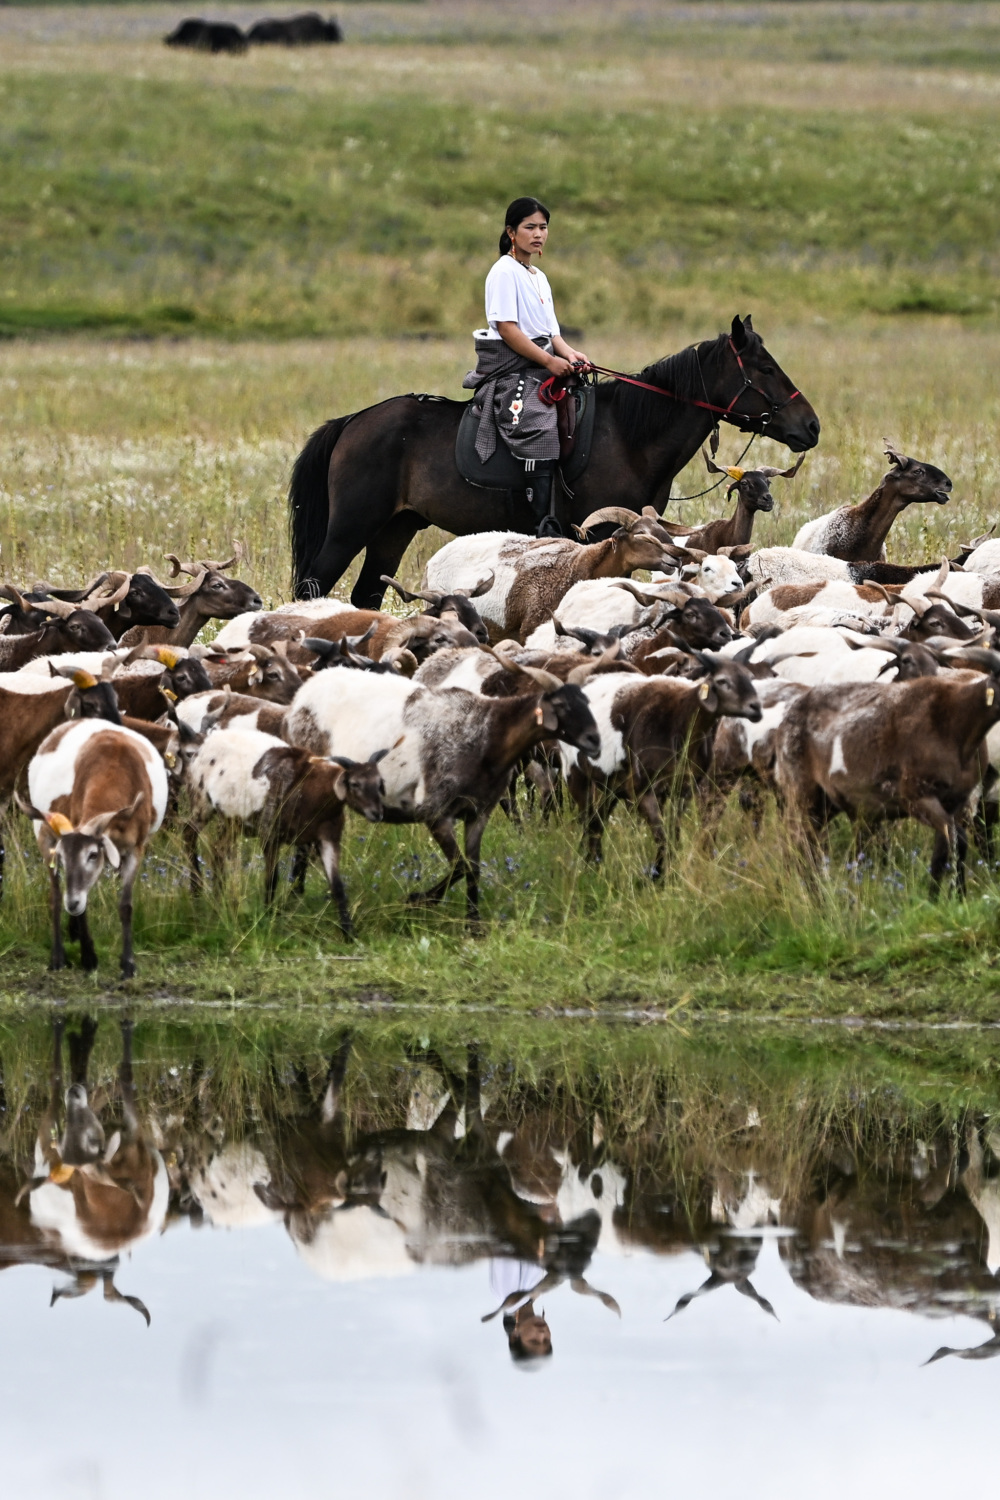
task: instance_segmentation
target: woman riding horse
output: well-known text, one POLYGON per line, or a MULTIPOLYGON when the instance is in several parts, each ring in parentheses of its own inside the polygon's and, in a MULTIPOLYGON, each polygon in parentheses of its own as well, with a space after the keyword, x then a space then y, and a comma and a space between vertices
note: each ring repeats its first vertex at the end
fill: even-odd
POLYGON ((555 406, 544 402, 538 392, 546 376, 563 377, 589 365, 586 355, 570 346, 561 335, 548 279, 531 261, 533 256, 541 258, 549 232, 550 211, 534 197, 521 197, 509 205, 499 245, 499 257, 487 276, 485 288, 486 327, 474 333, 478 367, 466 376, 463 385, 478 392, 483 412, 475 444, 480 459, 485 463, 495 450, 498 434, 516 459, 534 461, 533 482, 526 492, 540 535, 561 535, 561 527, 551 510, 552 468, 560 453, 555 406))

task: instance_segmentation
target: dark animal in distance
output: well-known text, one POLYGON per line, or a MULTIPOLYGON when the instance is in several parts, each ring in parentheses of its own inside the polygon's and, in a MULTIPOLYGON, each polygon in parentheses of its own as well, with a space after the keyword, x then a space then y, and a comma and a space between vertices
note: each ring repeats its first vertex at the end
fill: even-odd
POLYGON ((249 45, 281 45, 290 46, 339 43, 343 41, 343 31, 335 18, 325 21, 317 12, 309 12, 286 18, 267 18, 254 24, 245 35, 249 45))
POLYGON ((224 52, 236 54, 245 52, 248 47, 248 39, 236 25, 229 23, 208 22, 199 18, 188 18, 181 22, 171 34, 163 39, 165 44, 172 47, 184 47, 215 54, 224 52))

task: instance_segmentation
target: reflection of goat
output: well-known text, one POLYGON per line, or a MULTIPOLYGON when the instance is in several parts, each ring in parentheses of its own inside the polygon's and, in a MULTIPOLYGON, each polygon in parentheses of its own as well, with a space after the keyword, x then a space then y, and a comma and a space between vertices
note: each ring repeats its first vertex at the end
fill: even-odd
POLYGON ((131 1021, 121 1022, 122 1056, 116 1087, 122 1106, 122 1126, 108 1137, 88 1095, 86 1080, 97 1024, 85 1016, 78 1031, 67 1034, 72 1082, 64 1094, 62 1063, 64 1021, 54 1021, 49 1103, 40 1121, 36 1143, 34 1176, 17 1191, 5 1172, 0 1172, 0 1216, 5 1253, 0 1265, 31 1263, 47 1265, 72 1277, 70 1284, 53 1290, 51 1302, 82 1296, 101 1283, 106 1301, 126 1303, 150 1322, 150 1314, 140 1299, 124 1295, 114 1285, 119 1252, 159 1229, 166 1212, 167 1186, 163 1160, 140 1139, 131 1058, 131 1021), (64 1108, 62 1132, 57 1129, 64 1108))

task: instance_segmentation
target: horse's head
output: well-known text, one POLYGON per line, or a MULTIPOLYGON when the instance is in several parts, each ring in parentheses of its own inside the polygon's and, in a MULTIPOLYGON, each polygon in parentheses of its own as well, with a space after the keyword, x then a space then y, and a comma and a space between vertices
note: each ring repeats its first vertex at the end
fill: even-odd
POLYGON ((742 391, 737 394, 729 420, 745 432, 757 432, 783 444, 794 452, 803 452, 816 446, 820 433, 820 422, 810 403, 797 389, 766 348, 760 336, 753 330, 751 317, 733 319, 729 335, 722 335, 723 350, 722 377, 727 393, 738 388, 731 377, 734 373, 746 382, 742 391))

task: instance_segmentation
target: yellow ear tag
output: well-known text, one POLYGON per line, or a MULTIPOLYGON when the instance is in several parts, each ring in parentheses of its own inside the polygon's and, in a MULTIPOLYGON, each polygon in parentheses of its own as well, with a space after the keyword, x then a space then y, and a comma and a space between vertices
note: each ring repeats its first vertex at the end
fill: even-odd
POLYGON ((177 760, 176 754, 170 751, 164 752, 163 759, 165 764, 168 769, 171 770, 175 768, 177 760))
POLYGON ((174 669, 180 659, 177 653, 169 648, 159 647, 156 653, 157 659, 170 670, 174 669))
POLYGON ((46 823, 52 832, 56 833, 60 837, 73 831, 73 826, 70 820, 63 814, 56 812, 51 812, 44 817, 46 823))
POLYGON ((176 703, 178 700, 178 696, 176 693, 169 689, 161 687, 160 691, 164 697, 172 703, 176 703))
POLYGON ((58 1185, 64 1185, 72 1179, 75 1170, 74 1167, 61 1164, 50 1172, 48 1180, 58 1185))
POLYGON ((995 689, 990 685, 986 690, 986 704, 989 708, 993 706, 995 697, 995 689))
POLYGON ((746 471, 742 468, 733 466, 734 467, 727 467, 725 471, 730 478, 737 482, 743 478, 746 471))
POLYGON ((698 692, 698 696, 701 701, 705 701, 709 695, 710 689, 710 684, 707 682, 703 682, 699 687, 698 692))
POLYGON ((77 688, 82 690, 92 688, 97 685, 97 679, 90 673, 84 670, 80 669, 73 672, 72 681, 77 688))

